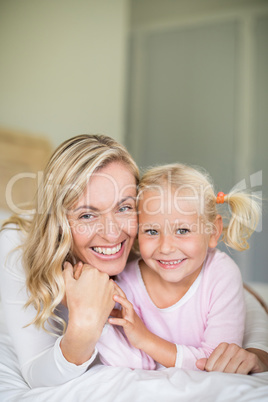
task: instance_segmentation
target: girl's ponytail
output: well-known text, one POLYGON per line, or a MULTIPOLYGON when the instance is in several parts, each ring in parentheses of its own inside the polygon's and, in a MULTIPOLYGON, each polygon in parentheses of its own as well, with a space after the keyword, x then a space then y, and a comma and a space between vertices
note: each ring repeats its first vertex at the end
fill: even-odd
POLYGON ((225 243, 228 246, 239 251, 245 250, 249 248, 248 242, 247 241, 256 228, 261 214, 260 199, 259 197, 240 192, 233 192, 225 196, 223 193, 219 193, 216 200, 217 203, 222 203, 223 201, 229 205, 231 212, 231 216, 227 226, 223 228, 222 239, 225 243))

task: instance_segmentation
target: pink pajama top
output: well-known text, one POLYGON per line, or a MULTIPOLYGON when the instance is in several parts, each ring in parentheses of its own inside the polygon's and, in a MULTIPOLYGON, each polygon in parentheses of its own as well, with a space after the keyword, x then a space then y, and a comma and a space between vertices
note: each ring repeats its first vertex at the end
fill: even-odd
MULTIPOLYGON (((197 370, 195 363, 197 359, 209 356, 220 342, 235 343, 242 347, 243 336, 245 327, 245 305, 242 279, 239 268, 232 259, 223 252, 216 249, 210 249, 199 275, 187 292, 177 303, 167 308, 159 309, 152 301, 144 284, 139 267, 139 259, 128 264, 123 272, 117 277, 117 282, 133 305, 137 313, 151 332, 168 341, 177 345, 176 367, 197 370)), ((108 324, 104 330, 101 338, 97 346, 102 360, 106 365, 125 366, 136 368, 154 369, 162 367, 143 352, 132 347, 127 340, 122 329, 108 324)))

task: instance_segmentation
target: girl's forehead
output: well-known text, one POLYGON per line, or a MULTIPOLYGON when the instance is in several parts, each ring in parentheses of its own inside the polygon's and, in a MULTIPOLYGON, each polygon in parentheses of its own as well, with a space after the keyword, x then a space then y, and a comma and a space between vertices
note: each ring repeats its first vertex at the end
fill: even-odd
POLYGON ((158 213, 167 213, 169 212, 188 215, 191 214, 199 214, 200 210, 200 198, 199 196, 188 191, 176 191, 176 189, 164 187, 157 189, 153 189, 147 190, 143 192, 139 199, 139 208, 140 212, 151 213, 149 214, 158 213))

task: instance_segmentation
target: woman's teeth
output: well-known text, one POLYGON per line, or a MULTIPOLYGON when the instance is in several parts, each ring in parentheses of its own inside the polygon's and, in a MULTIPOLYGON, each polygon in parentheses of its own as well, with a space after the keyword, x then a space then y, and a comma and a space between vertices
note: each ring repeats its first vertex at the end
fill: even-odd
POLYGON ((182 259, 181 260, 171 261, 169 262, 165 261, 161 261, 160 259, 160 263, 166 265, 175 265, 180 263, 184 260, 182 259))
POLYGON ((93 247, 93 250, 98 253, 106 255, 112 255, 118 253, 122 246, 122 244, 121 242, 118 246, 111 248, 95 247, 93 247))

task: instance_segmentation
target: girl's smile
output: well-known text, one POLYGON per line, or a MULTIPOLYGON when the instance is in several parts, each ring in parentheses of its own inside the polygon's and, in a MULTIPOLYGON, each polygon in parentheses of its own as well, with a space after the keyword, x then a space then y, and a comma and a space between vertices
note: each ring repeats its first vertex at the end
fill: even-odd
MULTIPOLYGON (((175 192, 169 188, 160 198, 158 190, 145 191, 142 198, 139 203, 139 243, 141 255, 144 262, 151 271, 151 276, 160 281, 164 281, 181 286, 190 286, 194 281, 200 272, 207 254, 208 247, 215 247, 216 243, 212 241, 213 234, 209 232, 202 218, 198 215, 196 201, 192 201, 181 197, 179 201, 175 199, 175 192)), ((145 266, 141 263, 141 271, 143 271, 145 266)))
POLYGON ((159 265, 164 269, 175 269, 181 267, 181 266, 186 260, 186 258, 181 258, 183 259, 171 260, 158 260, 159 265))

